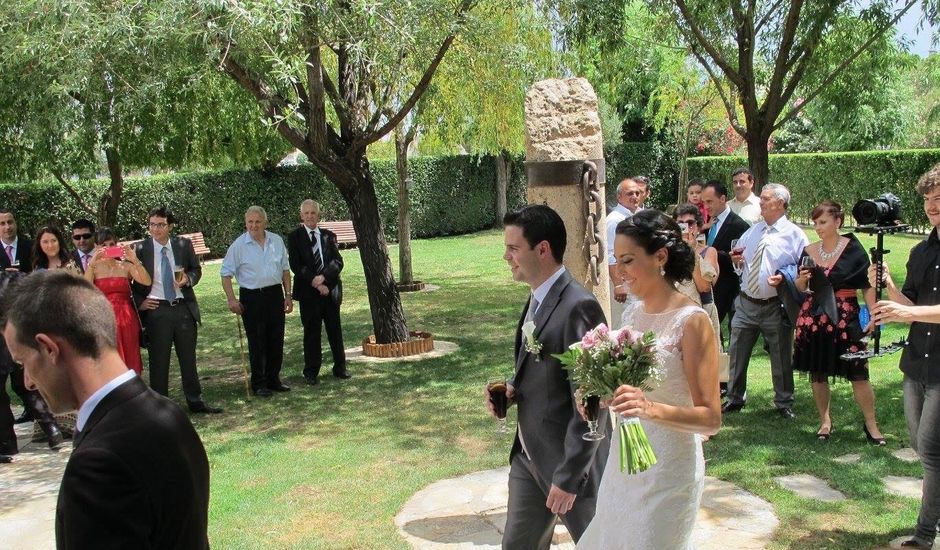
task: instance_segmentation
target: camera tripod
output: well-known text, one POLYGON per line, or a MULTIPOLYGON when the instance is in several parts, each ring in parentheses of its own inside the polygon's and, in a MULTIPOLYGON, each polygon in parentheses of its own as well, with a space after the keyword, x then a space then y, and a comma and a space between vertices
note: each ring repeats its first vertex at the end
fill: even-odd
MULTIPOLYGON (((884 284, 882 279, 884 274, 883 265, 884 255, 891 252, 884 249, 884 235, 898 233, 909 229, 908 225, 899 224, 887 226, 871 225, 861 225, 854 228, 858 232, 876 236, 876 246, 870 249, 871 259, 876 267, 875 289, 876 297, 876 302, 882 299, 884 284)), ((842 354, 840 358, 844 360, 864 359, 892 354, 904 348, 906 342, 902 340, 882 347, 880 343, 881 333, 881 326, 876 324, 872 332, 873 348, 861 351, 842 354)))

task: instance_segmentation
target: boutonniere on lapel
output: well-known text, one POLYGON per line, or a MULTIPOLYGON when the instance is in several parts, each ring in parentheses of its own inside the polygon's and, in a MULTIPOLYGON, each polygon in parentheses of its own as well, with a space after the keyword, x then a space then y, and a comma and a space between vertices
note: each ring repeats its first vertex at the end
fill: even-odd
POLYGON ((536 328, 534 321, 530 320, 523 324, 522 329, 523 336, 525 340, 524 345, 526 353, 527 352, 535 355, 535 362, 541 361, 539 356, 542 346, 540 342, 536 338, 534 333, 536 328))

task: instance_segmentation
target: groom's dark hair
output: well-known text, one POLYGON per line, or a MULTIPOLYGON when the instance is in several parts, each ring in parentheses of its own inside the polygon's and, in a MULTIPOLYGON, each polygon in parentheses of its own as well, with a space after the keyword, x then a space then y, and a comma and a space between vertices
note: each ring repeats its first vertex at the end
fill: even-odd
POLYGON ((531 249, 543 241, 547 241, 551 249, 553 258, 560 264, 562 263, 567 241, 566 229, 563 221, 556 211, 545 205, 526 205, 506 214, 503 219, 503 223, 506 227, 510 225, 520 227, 523 235, 531 249))

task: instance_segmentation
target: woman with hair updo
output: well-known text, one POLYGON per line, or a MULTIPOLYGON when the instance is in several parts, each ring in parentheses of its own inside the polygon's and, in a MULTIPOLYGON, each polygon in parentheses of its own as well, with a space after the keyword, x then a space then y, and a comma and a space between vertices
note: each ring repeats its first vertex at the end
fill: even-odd
POLYGON ((127 245, 121 246, 121 257, 111 257, 106 254, 106 249, 117 246, 117 241, 111 229, 106 227, 100 227, 96 234, 97 247, 88 264, 84 277, 98 288, 110 302, 115 315, 117 334, 117 350, 128 368, 140 375, 142 371, 142 363, 140 347, 141 324, 131 293, 130 281, 133 280, 144 286, 149 286, 152 282, 150 276, 137 257, 132 247, 127 245))
POLYGON ((656 354, 662 376, 649 393, 627 384, 619 387, 609 405, 611 412, 641 419, 658 462, 648 470, 632 475, 624 475, 618 471, 619 441, 611 441, 611 451, 598 493, 595 517, 578 543, 578 548, 594 549, 643 550, 653 548, 688 549, 692 547, 691 537, 703 490, 704 468, 700 434, 714 435, 720 426, 721 416, 717 369, 718 349, 709 316, 676 288, 676 284, 690 279, 693 273, 695 252, 684 240, 676 222, 661 212, 654 210, 643 210, 617 225, 614 249, 619 274, 637 300, 626 306, 622 322, 638 332, 652 331, 656 337, 656 354))
POLYGON ((795 283, 798 289, 805 292, 812 276, 826 277, 831 284, 831 290, 827 285, 824 291, 834 293, 838 319, 832 319, 816 305, 820 297, 810 294, 804 301, 796 322, 793 361, 794 370, 808 373, 821 424, 816 436, 819 441, 828 441, 833 430, 833 424, 830 415, 830 379, 845 379, 852 383, 854 396, 864 416, 862 431, 870 444, 881 446, 887 444, 876 423, 874 395, 869 379, 867 359, 843 360, 840 356, 845 353, 866 350, 865 344, 860 341, 864 334, 859 319, 858 289, 862 291, 866 303, 871 307, 875 304, 875 292, 869 283, 867 274, 870 262, 866 252, 853 233, 839 234, 844 220, 844 213, 839 203, 827 200, 815 207, 811 214, 815 230, 820 240, 806 246, 801 258, 810 257, 818 270, 801 267, 795 283))

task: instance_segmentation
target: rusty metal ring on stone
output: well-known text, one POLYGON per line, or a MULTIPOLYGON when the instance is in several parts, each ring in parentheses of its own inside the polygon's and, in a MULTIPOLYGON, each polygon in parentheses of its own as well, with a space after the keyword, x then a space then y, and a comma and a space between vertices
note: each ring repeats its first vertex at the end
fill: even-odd
POLYGON ((598 159, 558 161, 526 161, 525 165, 527 182, 530 187, 564 186, 569 185, 581 185, 587 161, 592 163, 596 173, 596 181, 603 184, 606 180, 605 169, 605 162, 603 158, 598 159))

